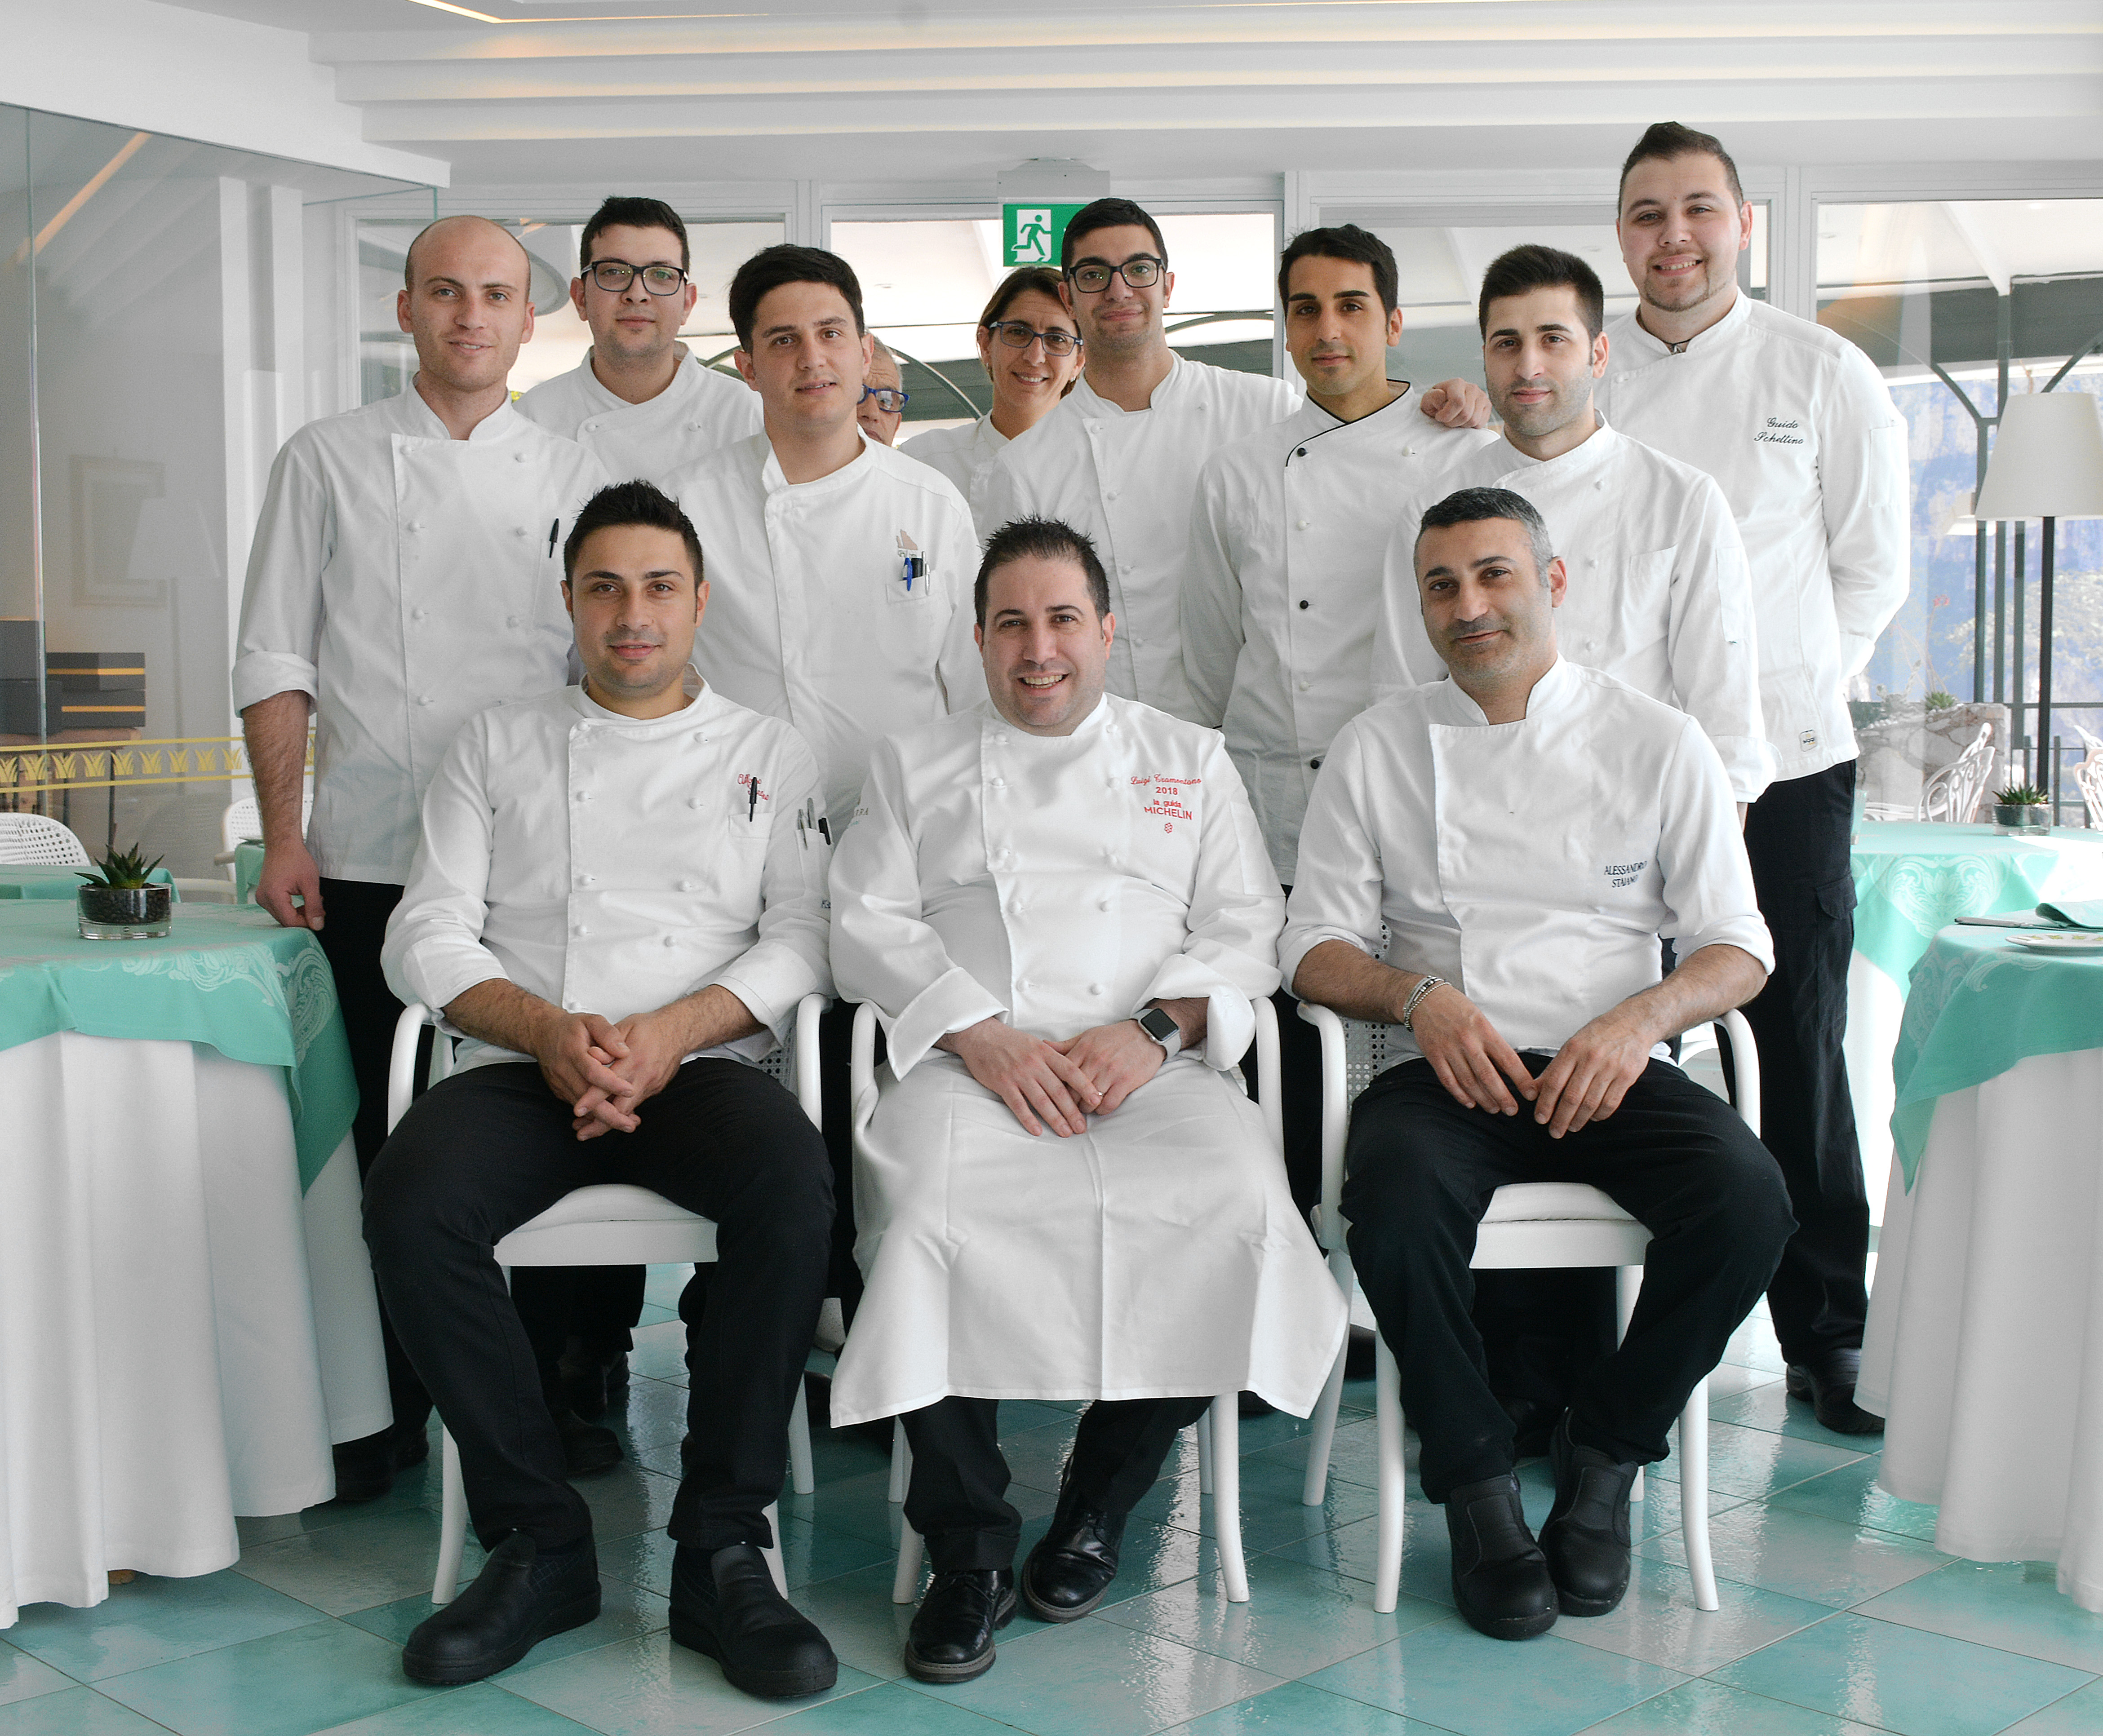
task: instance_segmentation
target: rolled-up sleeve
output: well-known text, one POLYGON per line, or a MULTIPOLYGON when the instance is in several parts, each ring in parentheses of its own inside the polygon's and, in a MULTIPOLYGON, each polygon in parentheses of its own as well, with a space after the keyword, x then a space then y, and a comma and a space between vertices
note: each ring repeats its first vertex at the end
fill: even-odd
POLYGON ((1772 971, 1775 960, 1770 933, 1760 912, 1729 782, 1720 757, 1694 720, 1687 719, 1667 768, 1661 799, 1658 858, 1663 881, 1661 895, 1670 916, 1658 932, 1674 943, 1680 960, 1705 946, 1727 943, 1741 948, 1772 971))
POLYGON ((479 982, 509 978, 500 962, 483 943, 493 837, 492 809, 488 784, 489 747, 486 717, 468 722, 442 758, 423 801, 419 841, 403 895, 388 921, 380 960, 389 988, 401 1001, 442 1010, 479 982))
POLYGON ((799 736, 785 730, 784 750, 776 762, 770 834, 763 876, 763 906, 756 943, 709 976, 701 986, 725 987, 780 1041, 786 1041, 798 1001, 808 993, 830 994, 829 875, 830 850, 820 832, 797 824, 807 804, 821 805, 825 798, 816 760, 799 736))
POLYGON ((280 692, 297 690, 318 697, 318 646, 322 617, 322 577, 333 549, 336 529, 331 495, 306 441, 296 435, 281 451, 273 465, 264 503, 251 546, 232 677, 233 704, 237 713, 280 692))

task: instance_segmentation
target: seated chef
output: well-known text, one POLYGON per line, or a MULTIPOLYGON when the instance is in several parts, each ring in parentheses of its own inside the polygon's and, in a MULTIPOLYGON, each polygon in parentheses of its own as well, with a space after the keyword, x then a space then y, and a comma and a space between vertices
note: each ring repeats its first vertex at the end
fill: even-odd
POLYGON ((1446 1507, 1456 1603, 1484 1634, 1517 1640, 1546 1631, 1558 1614, 1603 1615, 1621 1601, 1629 1574, 1629 1490, 1639 1465, 1666 1457, 1666 1430, 1764 1288, 1794 1224, 1778 1166, 1728 1106, 1667 1060, 1665 1040, 1752 997, 1772 962, 1723 761, 1692 717, 1558 655, 1554 620, 1566 580, 1536 509, 1512 491, 1469 488, 1425 513, 1414 557, 1425 627, 1452 677, 1376 704, 1342 729, 1312 793, 1280 962, 1297 996, 1349 1017, 1398 1024, 1411 1057, 1377 1076, 1353 1107, 1343 1205, 1357 1276, 1399 1365, 1403 1405, 1421 1437, 1423 1493, 1446 1507), (1623 1343, 1582 1381, 1551 1440, 1556 1498, 1538 1543, 1527 1527, 1514 1470, 1514 1424, 1489 1387, 1469 1308, 1475 1229, 1499 1185, 1554 1179, 1599 1187, 1652 1231, 1640 1297, 1623 1343), (1674 941, 1678 966, 1661 981, 1660 937, 1674 941))
POLYGON ((1270 993, 1283 899, 1249 804, 1218 733, 1103 691, 1115 627, 1104 571, 1089 539, 1057 521, 1022 519, 991 536, 975 583, 976 635, 993 704, 896 736, 877 747, 862 801, 833 864, 834 969, 843 997, 874 1002, 887 1035, 891 1081, 864 1124, 856 1177, 865 1293, 833 1388, 835 1426, 900 1414, 914 1455, 905 1513, 924 1538, 935 1577, 912 1624, 904 1662, 919 1681, 961 1682, 991 1667, 994 1631, 1014 1614, 1019 1521, 995 1432, 998 1399, 1087 1400, 1048 1532, 1023 1567, 1021 1592, 1040 1618, 1069 1623, 1094 1609, 1115 1576, 1126 1515, 1156 1476, 1175 1436, 1216 1396, 1251 1388, 1282 1410, 1307 1414, 1344 1338, 1345 1307, 1292 1202, 1281 1159, 1240 1085, 1225 1077, 1253 1037, 1252 999, 1270 993))
POLYGON ((777 1594, 762 1553, 784 1474, 789 1414, 823 1297, 833 1209, 825 1147, 793 1097, 750 1063, 774 1045, 805 993, 828 991, 825 842, 807 817, 823 798, 814 757, 790 726, 682 682, 709 594, 693 527, 671 499, 643 481, 602 489, 581 511, 566 544, 564 584, 584 682, 483 712, 462 728, 429 788, 413 868, 382 950, 388 983, 403 1001, 439 1007, 460 1043, 456 1071, 416 1101, 389 1138, 365 1185, 365 1230, 378 1282, 410 1356, 458 1445, 469 1512, 489 1559, 471 1587, 413 1631, 403 1650, 405 1672, 424 1683, 466 1683, 515 1663, 540 1639, 593 1620, 601 1606, 589 1509, 565 1479, 562 1446, 491 1245, 578 1187, 634 1183, 716 1223, 721 1281, 682 1300, 692 1379, 683 1476, 672 1509, 671 1637, 718 1659, 730 1682, 758 1696, 792 1697, 832 1687, 837 1664, 826 1640, 777 1594))

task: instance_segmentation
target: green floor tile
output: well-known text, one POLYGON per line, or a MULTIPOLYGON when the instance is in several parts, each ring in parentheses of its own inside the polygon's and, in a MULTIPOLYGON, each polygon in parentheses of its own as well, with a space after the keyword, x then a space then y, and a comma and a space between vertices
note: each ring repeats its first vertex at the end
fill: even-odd
POLYGON ((1345 1698, 1296 1681, 1234 1703, 1164 1733, 1163 1736, 1443 1736, 1434 1728, 1362 1702, 1345 1698))
POLYGON ((632 1452, 668 1445, 676 1447, 686 1434, 689 1396, 683 1386, 638 1376, 631 1381, 624 1405, 601 1419, 603 1425, 614 1429, 632 1452))
POLYGON ((1686 1673, 1701 1675, 1831 1615, 1829 1606, 1731 1582, 1718 1584, 1718 1609, 1704 1612, 1696 1606, 1692 1578, 1684 1568, 1638 1556, 1634 1561, 1629 1589, 1619 1608, 1603 1617, 1561 1618, 1554 1632, 1562 1637, 1686 1673))
POLYGON ((843 1665, 885 1681, 895 1680, 903 1675, 902 1649, 913 1613, 912 1606, 891 1604, 892 1566, 887 1563, 816 1583, 794 1595, 795 1606, 824 1632, 843 1665))
POLYGON ((2003 1736, 2094 1736, 2103 1729, 2103 1681, 2079 1689, 2009 1728, 2003 1736))
POLYGON ((0 1736, 166 1736, 166 1732, 150 1720, 82 1685, 0 1705, 0 1736))
MULTIPOLYGON (((1862 1530, 1765 1503, 1752 1503, 1711 1520, 1712 1556, 1719 1578, 1843 1609, 1935 1570, 1949 1559, 1927 1545, 1894 1534, 1862 1530)), ((1674 1533, 1639 1544, 1639 1554, 1684 1565, 1684 1540, 1674 1533)))
POLYGON ((1710 1412, 1714 1421, 1752 1427, 1818 1442, 1855 1453, 1877 1450, 1881 1445, 1881 1436, 1852 1435, 1826 1428, 1818 1422, 1810 1403, 1788 1396, 1784 1382, 1775 1380, 1712 1403, 1710 1412))
POLYGON ((11 1644, 81 1681, 91 1681, 316 1622, 318 1609, 231 1570, 187 1578, 140 1576, 128 1584, 113 1587, 108 1601, 90 1609, 76 1609, 49 1604, 29 1606, 7 1636, 11 1644))
MULTIPOLYGON (((493 1679, 501 1682, 514 1672, 663 1629, 667 1621, 668 1601, 602 1573, 602 1613, 594 1621, 541 1641, 519 1665, 493 1679)), ((343 1618, 349 1624, 379 1636, 398 1648, 405 1643, 415 1628, 436 1612, 427 1592, 343 1618)))
POLYGON ((63 1690, 73 1685, 73 1678, 0 1641, 0 1707, 33 1698, 63 1690))
POLYGON ((1706 1681, 1690 1681, 1591 1727, 1585 1736, 1877 1736, 1871 1728, 1706 1681))
MULTIPOLYGON (((376 1515, 244 1550, 233 1571, 330 1614, 344 1614, 398 1600, 431 1585, 440 1533, 436 1516, 420 1511, 376 1515)), ((463 1578, 478 1571, 481 1556, 470 1540, 463 1578)))
POLYGON ((586 1736, 588 1728, 486 1682, 456 1689, 442 1696, 416 1702, 320 1733, 318 1736, 586 1736))
POLYGON ((2103 1614, 2083 1609, 2056 1588, 2056 1567, 2048 1563, 1981 1564, 1960 1560, 1860 1605, 1856 1613, 2091 1672, 2103 1673, 2103 1614))
MULTIPOLYGON (((1722 1423, 1712 1424, 1709 1432, 1710 1484, 1712 1490, 1748 1498, 1763 1498, 1793 1485, 1857 1462, 1864 1456, 1859 1448, 1845 1448, 1754 1427, 1722 1423)), ((1651 1476, 1675 1482, 1679 1480, 1677 1431, 1672 1437, 1673 1454, 1661 1463, 1648 1467, 1651 1476)))
MULTIPOLYGON (((1330 1479, 1321 1506, 1309 1508, 1300 1504, 1305 1473, 1300 1467, 1265 1453, 1241 1459, 1241 1516, 1244 1549, 1251 1553, 1262 1552, 1367 1517, 1377 1512, 1377 1494, 1372 1489, 1339 1479, 1330 1479)), ((1191 1531, 1209 1530, 1212 1521, 1212 1500, 1202 1495, 1198 1473, 1194 1467, 1184 1475, 1157 1481, 1134 1507, 1136 1516, 1191 1531)))
POLYGON ((1882 1459, 1873 1457, 1797 1484, 1770 1498, 1771 1504, 1786 1510, 1808 1513, 1848 1525, 1896 1534, 1932 1543, 1939 1511, 1934 1505, 1904 1501, 1877 1487, 1876 1479, 1882 1459))
POLYGON ((914 1692, 902 1684, 889 1683, 865 1691, 835 1698, 791 1715, 766 1727, 771 1736, 997 1736, 1014 1728, 946 1702, 914 1692))
MULTIPOLYGON (((594 1649, 576 1656, 524 1669, 506 1677, 505 1689, 610 1736, 724 1736, 780 1719, 814 1702, 767 1701, 748 1695, 728 1685, 716 1663, 658 1633, 594 1649)), ((843 1665, 832 1697, 845 1696, 877 1685, 877 1678, 843 1665)))
POLYGON ((634 1347, 628 1357, 632 1377, 644 1377, 683 1388, 689 1381, 686 1366, 687 1334, 685 1326, 675 1318, 657 1325, 639 1327, 633 1332, 634 1347))

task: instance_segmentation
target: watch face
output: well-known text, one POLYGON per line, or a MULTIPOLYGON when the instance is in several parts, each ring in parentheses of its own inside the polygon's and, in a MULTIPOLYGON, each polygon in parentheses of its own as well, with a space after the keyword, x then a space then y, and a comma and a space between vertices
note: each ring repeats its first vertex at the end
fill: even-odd
POLYGON ((1149 1009, 1140 1019, 1142 1028, 1165 1046, 1172 1036, 1179 1034, 1179 1029, 1172 1016, 1162 1009, 1149 1009))

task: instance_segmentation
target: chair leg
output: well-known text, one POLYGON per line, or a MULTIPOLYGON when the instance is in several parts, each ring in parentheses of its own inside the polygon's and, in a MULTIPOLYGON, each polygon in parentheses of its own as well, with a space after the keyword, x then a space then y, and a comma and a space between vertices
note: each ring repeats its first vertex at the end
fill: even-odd
POLYGON ((449 1431, 442 1428, 441 1445, 442 1484, 441 1534, 431 1599, 438 1607, 449 1604, 457 1593, 463 1555, 467 1520, 467 1507, 457 1446, 449 1431))
MULTIPOLYGON (((1349 1346, 1349 1329, 1313 1414, 1301 1500, 1305 1506, 1319 1507, 1325 1498, 1327 1479, 1338 1418, 1349 1346)), ((1354 1291, 1354 1276, 1347 1254, 1340 1250, 1329 1255, 1329 1264, 1349 1303, 1354 1291)))
MULTIPOLYGON (((916 1602, 923 1555, 923 1538, 901 1513, 899 1552, 895 1569, 892 1600, 895 1604, 910 1605, 916 1602)), ((901 1422, 895 1419, 891 1481, 891 1501, 902 1504, 909 1483, 913 1454, 901 1422)))
POLYGON ((1374 1608, 1380 1614, 1393 1613, 1397 1608, 1404 1535, 1407 1494, 1403 1419, 1399 1394, 1398 1368, 1383 1337, 1376 1342, 1376 1420, 1378 1466, 1378 1538, 1374 1608))
POLYGON ((1680 1467, 1683 1534, 1688 1566, 1698 1609, 1714 1612, 1720 1607, 1710 1550, 1708 1490, 1708 1382, 1705 1375, 1695 1387, 1680 1419, 1680 1467))
POLYGON ((782 1551, 780 1523, 777 1503, 770 1503, 765 1511, 765 1517, 775 1541, 763 1552, 777 1592, 785 1598, 788 1590, 782 1551))
MULTIPOLYGON (((1625 1338, 1640 1292, 1643 1269, 1639 1267, 1623 1267, 1616 1269, 1616 1294, 1617 1313, 1616 1343, 1625 1338)), ((1643 1467, 1639 1466, 1630 1486, 1631 1502, 1645 1499, 1646 1481, 1643 1467)))
POLYGON ((890 1504, 901 1504, 905 1499, 909 1477, 911 1453, 901 1419, 895 1419, 888 1498, 890 1504))
POLYGON ((1211 1426, 1212 1414, 1209 1411, 1193 1425, 1198 1451, 1200 1491, 1201 1496, 1212 1496, 1215 1490, 1214 1440, 1211 1426))
POLYGON ((1212 1448, 1213 1533, 1223 1584, 1228 1601, 1243 1603, 1250 1600, 1243 1546, 1239 1506, 1238 1392, 1230 1392, 1216 1398, 1208 1414, 1212 1427, 1208 1432, 1212 1448))
POLYGON ((799 1374, 789 1428, 789 1450, 793 1492, 799 1495, 811 1494, 816 1489, 806 1386, 799 1374))

